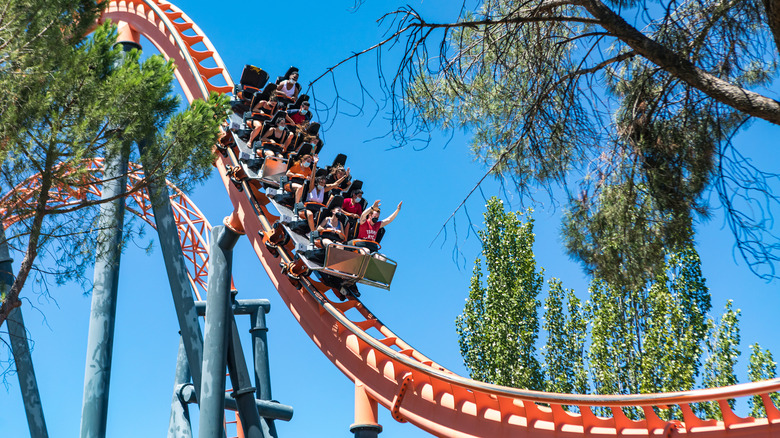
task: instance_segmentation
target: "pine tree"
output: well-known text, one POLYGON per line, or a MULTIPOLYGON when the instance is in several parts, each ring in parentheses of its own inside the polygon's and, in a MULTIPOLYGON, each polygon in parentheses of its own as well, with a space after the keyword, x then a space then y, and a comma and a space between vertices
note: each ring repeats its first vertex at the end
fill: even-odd
POLYGON ((772 186, 763 182, 777 178, 777 171, 758 167, 741 156, 733 135, 753 117, 780 126, 780 102, 769 91, 779 79, 777 65, 780 43, 780 9, 773 0, 666 2, 660 7, 650 0, 602 1, 495 0, 454 7, 457 19, 444 23, 406 6, 392 12, 395 34, 375 47, 405 39, 393 72, 378 72, 383 77, 393 77, 384 90, 392 97, 391 132, 402 144, 436 129, 464 129, 471 134, 473 154, 496 174, 513 181, 522 195, 539 187, 567 186, 560 203, 568 202, 571 214, 565 218, 565 244, 571 255, 600 278, 613 282, 609 272, 621 266, 637 280, 634 289, 662 271, 667 249, 674 252, 684 245, 693 219, 708 217, 711 200, 721 201, 741 254, 757 274, 770 279, 777 275, 772 266, 780 257, 771 219, 779 205, 772 186), (614 235, 603 236, 605 219, 615 219, 614 235), (756 197, 766 203, 763 209, 750 208, 756 197), (611 245, 615 239, 627 240, 621 248, 611 245))
MULTIPOLYGON (((17 222, 5 232, 12 251, 24 254, 14 284, 1 301, 0 326, 12 308, 19 304, 19 296, 30 275, 34 274, 35 284, 45 289, 50 282, 76 281, 89 288, 83 272, 94 260, 97 208, 102 201, 86 190, 89 184, 101 185, 101 176, 88 171, 83 163, 131 147, 135 141, 150 139, 144 153, 149 155, 154 168, 146 169, 146 178, 135 185, 129 193, 142 190, 151 178, 169 178, 185 190, 204 180, 213 168, 211 148, 217 138, 220 124, 226 113, 226 97, 213 95, 208 102, 196 101, 178 115, 179 99, 172 95, 173 64, 158 56, 152 56, 141 62, 138 50, 123 54, 121 48, 116 46, 116 27, 108 23, 97 27, 90 36, 85 33, 93 22, 59 26, 58 17, 78 17, 79 12, 92 10, 78 2, 64 0, 56 2, 27 2, 41 8, 36 13, 50 20, 43 23, 23 13, 5 15, 4 20, 20 20, 12 28, 31 26, 33 30, 42 27, 44 36, 21 32, 0 49, 0 59, 13 58, 11 64, 0 64, 0 83, 9 85, 9 92, 1 99, 0 126, 0 184, 6 221, 13 217, 17 222), (72 194, 68 204, 51 205, 53 198, 59 191, 72 194), (31 177, 37 178, 38 185, 27 191, 16 190, 17 186, 31 177)), ((9 12, 25 11, 26 2, 13 0, 8 7, 9 12)), ((133 151, 130 160, 140 162, 138 152, 133 151)), ((134 229, 129 225, 126 237, 131 237, 134 229)), ((103 3, 94 3, 97 12, 103 3)))

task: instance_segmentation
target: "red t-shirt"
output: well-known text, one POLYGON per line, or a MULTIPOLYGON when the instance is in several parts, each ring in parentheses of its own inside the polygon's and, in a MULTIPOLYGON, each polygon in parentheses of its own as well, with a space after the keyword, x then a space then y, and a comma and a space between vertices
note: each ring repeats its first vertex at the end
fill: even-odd
POLYGON ((358 239, 365 240, 376 241, 378 231, 381 227, 382 221, 377 221, 374 225, 370 220, 366 220, 364 223, 360 224, 358 235, 358 239))
POLYGON ((359 215, 363 213, 363 208, 362 204, 358 203, 354 203, 353 198, 345 198, 341 209, 346 212, 359 215))
POLYGON ((306 121, 306 117, 302 114, 299 112, 297 112, 290 115, 290 117, 296 125, 300 125, 306 121))

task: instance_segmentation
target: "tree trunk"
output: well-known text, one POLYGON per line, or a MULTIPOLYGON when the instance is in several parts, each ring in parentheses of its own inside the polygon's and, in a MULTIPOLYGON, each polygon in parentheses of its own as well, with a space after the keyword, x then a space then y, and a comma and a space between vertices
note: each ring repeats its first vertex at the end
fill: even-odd
POLYGON ((767 16, 767 22, 775 41, 779 53, 780 51, 780 2, 777 0, 763 0, 767 16))
POLYGON ((27 248, 19 270, 12 286, 0 307, 0 327, 3 325, 11 311, 21 304, 19 297, 21 291, 31 270, 38 253, 38 244, 40 237, 43 221, 47 214, 46 209, 53 178, 51 171, 53 164, 48 161, 54 161, 50 158, 53 154, 50 149, 47 159, 46 171, 41 174, 41 180, 40 193, 36 202, 35 212, 30 229, 30 235, 27 248))
MULTIPOLYGON (((645 58, 716 100, 752 116, 780 125, 780 102, 732 84, 696 67, 691 61, 650 38, 632 26, 619 15, 599 0, 582 0, 578 4, 582 5, 593 17, 600 21, 600 26, 645 58)), ((770 24, 777 42, 778 36, 772 24, 780 26, 780 10, 774 7, 778 0, 763 0, 773 6, 772 11, 768 10, 770 24)))

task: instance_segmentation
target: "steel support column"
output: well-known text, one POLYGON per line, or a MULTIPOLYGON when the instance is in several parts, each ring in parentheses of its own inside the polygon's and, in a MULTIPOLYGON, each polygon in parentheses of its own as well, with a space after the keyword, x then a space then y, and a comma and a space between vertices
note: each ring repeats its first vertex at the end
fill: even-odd
POLYGON ((180 390, 181 386, 189 383, 191 378, 187 361, 186 353, 183 342, 180 340, 177 358, 174 389, 171 405, 171 412, 169 424, 168 438, 192 438, 192 433, 188 405, 180 396, 180 390))
POLYGON ((112 201, 102 204, 98 224, 98 235, 88 339, 81 423, 81 438, 103 438, 106 434, 112 356, 123 229, 127 172, 129 155, 129 143, 108 154, 105 161, 102 199, 117 197, 112 201))
MULTIPOLYGON (((164 180, 160 181, 152 178, 148 187, 149 198, 152 205, 157 231, 179 324, 181 337, 186 353, 193 383, 196 391, 200 391, 201 383, 201 371, 203 356, 203 338, 200 326, 198 322, 192 288, 188 276, 177 227, 173 214, 167 187, 164 180)), ((154 169, 153 163, 146 163, 142 152, 141 158, 145 169, 154 169)), ((140 142, 139 149, 143 151, 145 142, 140 142)))
POLYGON ((227 363, 233 389, 232 395, 236 401, 242 428, 246 438, 276 438, 275 428, 272 430, 268 428, 268 423, 274 425, 272 421, 262 423, 256 407, 255 394, 256 389, 252 384, 234 316, 231 311, 228 317, 231 332, 228 347, 227 363))
MULTIPOLYGON (((6 323, 9 334, 10 343, 23 400, 31 438, 47 438, 48 435, 39 392, 28 343, 27 334, 23 320, 21 306, 10 311, 6 323)), ((14 282, 12 263, 2 223, 0 223, 0 295, 8 292, 14 282)))
POLYGON ((31 438, 46 438, 48 435, 39 392, 28 343, 27 334, 23 320, 21 307, 17 307, 11 311, 6 321, 15 365, 26 413, 31 438))
MULTIPOLYGON (((252 327, 250 331, 253 341, 252 346, 254 358, 254 363, 256 394, 257 398, 261 400, 272 400, 269 354, 267 344, 267 333, 268 331, 265 314, 270 310, 270 306, 267 307, 259 307, 251 313, 252 327)), ((264 436, 269 437, 278 437, 273 419, 267 418, 262 418, 264 436)))
POLYGON ((209 276, 207 288, 207 304, 206 308, 202 376, 202 383, 198 398, 200 407, 199 420, 199 438, 215 438, 224 435, 223 419, 224 419, 225 372, 227 364, 227 351, 232 318, 232 311, 230 290, 232 261, 232 249, 241 235, 221 225, 213 228, 211 232, 211 246, 209 258, 209 276))

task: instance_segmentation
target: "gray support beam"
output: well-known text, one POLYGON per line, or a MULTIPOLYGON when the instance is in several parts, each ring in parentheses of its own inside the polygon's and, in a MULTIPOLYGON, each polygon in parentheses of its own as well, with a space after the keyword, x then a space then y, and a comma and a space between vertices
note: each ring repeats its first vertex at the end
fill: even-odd
MULTIPOLYGON (((291 421, 293 414, 293 407, 273 401, 255 400, 259 416, 284 421, 291 421)), ((186 384, 178 388, 178 393, 181 400, 187 403, 197 403, 197 395, 192 384, 186 384)), ((233 397, 226 393, 225 396, 225 410, 236 411, 238 410, 236 401, 233 397)))
MULTIPOLYGON (((189 280, 176 223, 173 214, 167 187, 164 181, 158 181, 152 178, 148 187, 149 196, 152 206, 158 235, 163 256, 181 333, 181 337, 187 356, 190 371, 196 391, 200 391, 201 383, 201 371, 203 356, 203 338, 200 326, 198 322, 192 288, 189 280)), ((146 169, 154 169, 153 163, 147 163, 142 152, 142 163, 146 169)), ((138 147, 142 151, 145 142, 141 142, 138 147)))
POLYGON ((180 396, 180 386, 188 384, 191 378, 187 361, 186 352, 183 342, 180 339, 175 376, 174 392, 171 404, 171 414, 169 424, 168 438, 192 438, 192 432, 188 405, 180 396))
POLYGON ((235 318, 231 313, 228 317, 231 330, 228 348, 227 364, 233 390, 232 395, 236 401, 245 438, 276 438, 276 431, 272 420, 262 423, 257 411, 255 401, 255 388, 252 384, 248 370, 235 318))
MULTIPOLYGON (((125 143, 115 150, 106 153, 103 176, 105 181, 102 188, 102 199, 117 197, 115 200, 102 204, 98 224, 98 234, 87 350, 81 424, 81 438, 103 438, 106 434, 111 368, 120 262, 122 246, 127 171, 130 148, 129 143, 125 143)), ((141 48, 137 44, 123 42, 118 44, 125 52, 141 48)), ((123 62, 125 58, 121 57, 116 60, 117 66, 123 62)))
POLYGON ((88 339, 81 423, 81 438, 103 438, 106 434, 112 356, 122 240, 125 204, 124 197, 126 185, 129 151, 129 145, 124 145, 119 149, 107 155, 103 174, 105 181, 102 188, 102 199, 118 197, 112 201, 102 204, 98 221, 98 235, 88 339))
MULTIPOLYGON (((265 316, 271 307, 260 307, 251 313, 252 327, 250 331, 253 341, 252 345, 254 360, 255 383, 257 398, 261 400, 272 400, 269 355, 267 345, 267 334, 268 330, 265 316)), ((267 418, 262 418, 263 433, 267 437, 272 437, 276 438, 278 436, 273 419, 267 418)))
MULTIPOLYGON (((267 345, 267 328, 265 315, 270 311, 270 301, 263 299, 254 299, 250 300, 238 300, 233 303, 232 310, 234 315, 245 314, 251 315, 252 325, 250 332, 253 337, 253 346, 256 395, 258 400, 268 401, 272 400, 269 359, 267 345)), ((263 431, 266 437, 276 437, 277 433, 273 420, 279 418, 265 415, 261 410, 260 414, 263 431)), ((200 316, 205 316, 206 304, 198 301, 196 308, 200 316)))
POLYGON ((257 389, 257 398, 263 400, 272 400, 269 355, 267 345, 267 334, 268 330, 265 316, 267 312, 267 308, 259 308, 251 313, 252 327, 250 331, 253 341, 252 345, 253 349, 255 374, 255 385, 257 389))
MULTIPOLYGON (((48 434, 30 352, 27 335, 22 315, 21 307, 17 307, 9 313, 6 323, 8 328, 10 343, 26 413, 31 438, 47 438, 48 434)), ((12 264, 13 260, 10 256, 3 226, 0 222, 0 294, 4 294, 9 291, 14 281, 12 264)))
MULTIPOLYGON (((270 301, 266 299, 247 299, 245 300, 235 300, 232 304, 232 313, 235 315, 251 315, 260 308, 266 313, 270 312, 270 301)), ((195 304, 196 311, 198 316, 205 316, 206 308, 206 301, 197 301, 195 304)))
MULTIPOLYGON (((31 438, 47 438, 48 436, 42 405, 29 347, 27 335, 20 306, 9 313, 6 323, 8 328, 10 343, 26 413, 31 438)), ((12 264, 13 260, 10 255, 4 229, 0 221, 0 295, 5 294, 9 291, 14 281, 12 264)))
POLYGON ((23 399, 31 438, 47 438, 48 434, 39 393, 28 343, 27 333, 24 325, 21 307, 11 310, 6 322, 17 374, 23 399))
POLYGON ((199 393, 199 438, 215 438, 223 435, 225 377, 230 326, 232 319, 230 290, 232 265, 232 250, 240 235, 221 225, 213 228, 211 232, 211 245, 209 259, 209 276, 207 290, 207 304, 206 308, 202 376, 202 384, 199 393))

